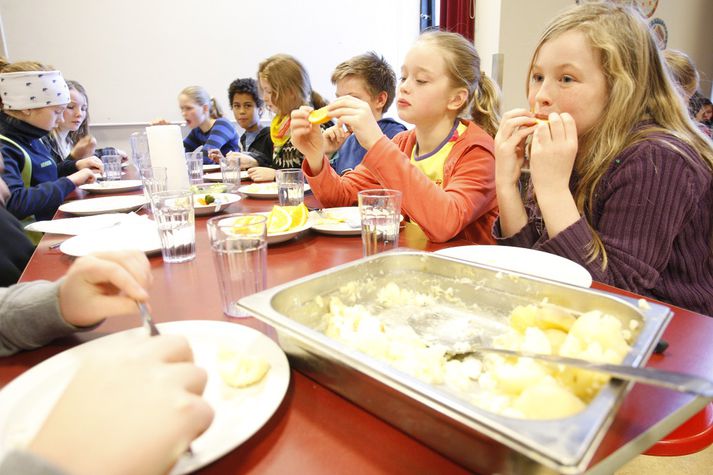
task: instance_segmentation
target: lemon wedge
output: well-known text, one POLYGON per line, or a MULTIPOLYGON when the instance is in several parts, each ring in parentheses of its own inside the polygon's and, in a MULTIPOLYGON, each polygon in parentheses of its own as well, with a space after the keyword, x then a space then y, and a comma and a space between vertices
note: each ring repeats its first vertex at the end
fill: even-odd
POLYGON ((286 207, 274 206, 268 217, 267 228, 268 234, 274 234, 289 231, 292 225, 292 216, 286 207))

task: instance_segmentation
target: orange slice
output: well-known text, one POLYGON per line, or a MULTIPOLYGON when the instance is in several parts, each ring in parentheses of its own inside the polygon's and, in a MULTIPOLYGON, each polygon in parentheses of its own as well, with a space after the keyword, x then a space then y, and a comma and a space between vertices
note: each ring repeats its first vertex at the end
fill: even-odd
POLYGON ((261 232, 256 224, 263 222, 260 216, 243 216, 236 218, 233 222, 231 231, 236 234, 253 234, 261 232))
POLYGON ((303 226, 307 223, 308 219, 309 211, 305 205, 302 202, 299 206, 294 206, 286 207, 292 218, 292 224, 290 229, 294 229, 303 226))
POLYGON ((309 122, 316 125, 322 124, 327 122, 332 118, 328 115, 327 106, 318 109, 313 111, 309 114, 308 119, 309 122))
POLYGON ((284 232, 288 231, 291 227, 292 223, 292 216, 284 207, 274 206, 268 218, 267 227, 267 233, 272 234, 284 232))

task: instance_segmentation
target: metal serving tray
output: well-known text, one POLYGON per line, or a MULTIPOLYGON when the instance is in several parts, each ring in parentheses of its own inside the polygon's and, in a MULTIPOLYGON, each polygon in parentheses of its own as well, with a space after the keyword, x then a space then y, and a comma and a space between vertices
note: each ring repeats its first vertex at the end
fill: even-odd
POLYGON ((277 329, 279 342, 295 368, 469 469, 481 473, 580 473, 585 470, 631 384, 612 380, 583 411, 571 417, 553 420, 526 420, 497 415, 477 407, 438 387, 430 385, 330 338, 322 333, 324 309, 314 302, 318 296, 325 298, 336 294, 343 285, 354 282, 369 282, 358 301, 373 299, 372 289, 390 281, 414 291, 425 292, 435 283, 454 289, 454 296, 469 304, 477 304, 481 315, 485 312, 502 319, 516 306, 540 302, 544 299, 577 313, 597 309, 620 318, 627 329, 630 319, 640 322, 630 352, 622 363, 640 367, 648 359, 671 316, 671 311, 666 307, 652 303, 640 308, 635 300, 504 271, 493 267, 476 265, 450 258, 422 252, 398 251, 365 258, 293 281, 241 299, 239 305, 277 329))

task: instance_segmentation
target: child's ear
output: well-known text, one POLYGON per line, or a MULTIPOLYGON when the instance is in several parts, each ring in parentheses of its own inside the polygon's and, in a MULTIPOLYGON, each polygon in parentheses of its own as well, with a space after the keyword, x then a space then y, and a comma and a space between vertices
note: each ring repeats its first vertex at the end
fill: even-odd
POLYGON ((388 99, 388 93, 385 91, 381 91, 376 97, 376 104, 377 108, 381 110, 382 113, 385 112, 384 107, 388 99))
POLYGON ((452 94, 448 103, 448 110, 460 110, 468 100, 468 90, 465 88, 459 88, 454 90, 453 94, 452 94))

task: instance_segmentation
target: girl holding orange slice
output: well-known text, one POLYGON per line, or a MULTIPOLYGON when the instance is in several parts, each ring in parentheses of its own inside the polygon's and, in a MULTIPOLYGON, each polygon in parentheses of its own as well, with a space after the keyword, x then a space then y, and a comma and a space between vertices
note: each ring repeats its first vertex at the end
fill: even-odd
MULTIPOLYGON (((324 107, 326 103, 322 96, 312 89, 310 79, 306 69, 298 60, 288 54, 276 54, 261 62, 258 69, 258 81, 265 103, 275 114, 270 127, 270 135, 273 145, 272 161, 269 167, 260 166, 248 169, 248 174, 253 181, 271 181, 275 179, 275 169, 300 168, 304 157, 301 152, 293 146, 291 139, 290 118, 290 112, 308 103, 312 107, 317 108, 324 107)), ((332 123, 328 123, 322 126, 327 129, 332 123)))
POLYGON ((351 96, 340 97, 328 106, 325 112, 340 125, 345 124, 367 151, 362 162, 352 171, 340 177, 332 168, 324 153, 325 145, 320 129, 309 120, 310 107, 303 107, 292 113, 293 144, 305 155, 303 170, 315 195, 325 207, 355 205, 359 190, 378 188, 398 189, 403 192, 402 213, 421 227, 431 241, 442 242, 458 237, 479 243, 492 243, 491 227, 498 213, 495 198, 493 137, 497 128, 498 93, 494 83, 481 73, 479 57, 472 43, 456 33, 430 31, 421 35, 405 57, 397 90, 397 109, 401 120, 414 124, 414 129, 399 134, 391 141, 382 133, 367 103, 351 96))
POLYGON ((495 140, 497 197, 501 216, 494 230, 501 244, 535 248, 565 257, 585 266, 595 280, 713 316, 713 214, 713 148, 692 121, 645 21, 634 11, 618 4, 586 3, 562 13, 551 22, 539 42, 531 62, 528 90, 529 109, 516 109, 505 114, 495 140), (518 189, 525 139, 531 136, 529 159, 531 190, 524 204, 518 189), (547 124, 536 124, 533 117, 547 116, 547 124))

